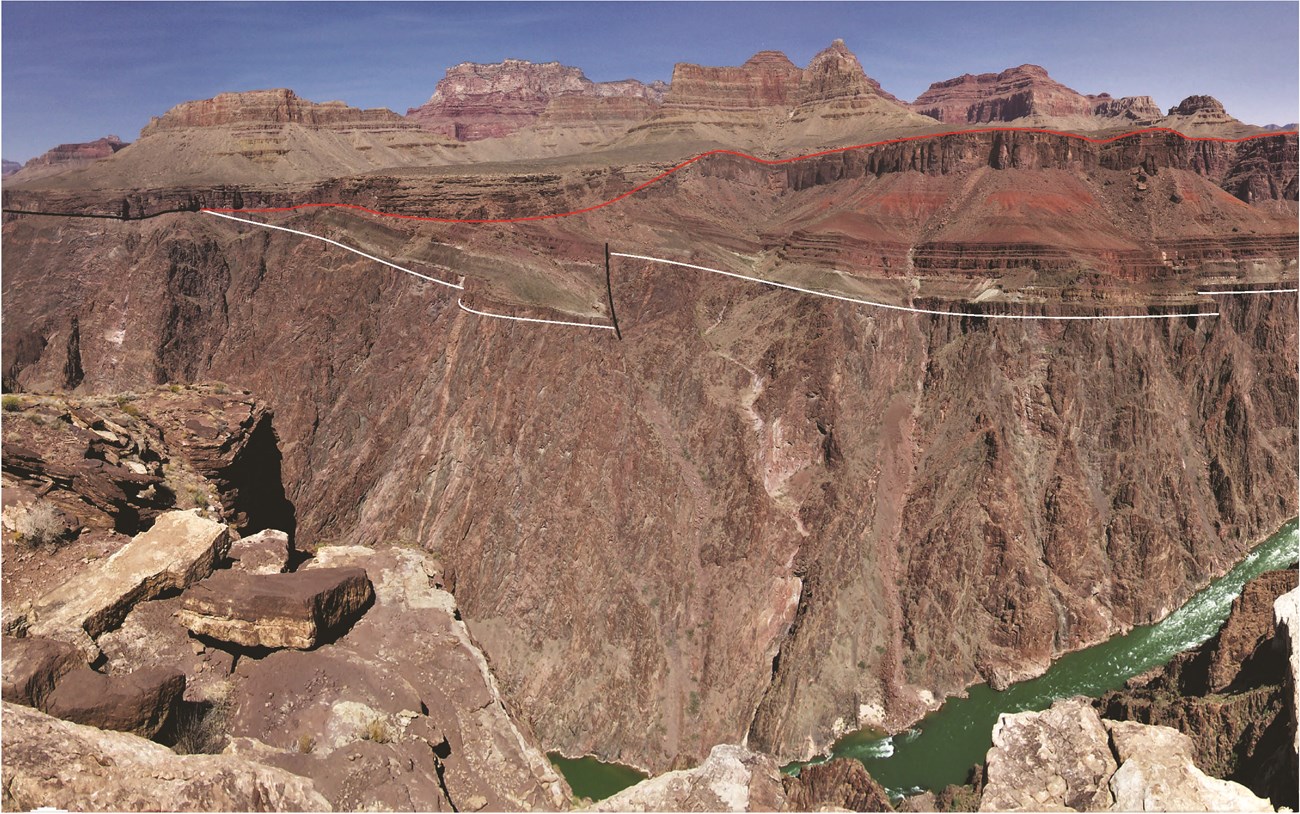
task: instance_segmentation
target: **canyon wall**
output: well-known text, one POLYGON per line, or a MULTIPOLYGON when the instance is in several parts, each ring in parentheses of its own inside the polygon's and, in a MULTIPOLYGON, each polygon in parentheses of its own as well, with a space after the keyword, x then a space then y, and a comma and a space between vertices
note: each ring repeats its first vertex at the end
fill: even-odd
MULTIPOLYGON (((404 543, 435 551, 472 633, 489 658, 508 706, 548 747, 659 769, 703 759, 713 744, 742 740, 783 760, 811 756, 849 727, 906 725, 944 695, 983 679, 1002 684, 1040 671, 1053 656, 1166 614, 1296 512, 1297 325, 1295 296, 1223 298, 1218 316, 1121 323, 1002 322, 879 311, 618 259, 613 290, 625 336, 480 319, 458 309, 454 297, 317 242, 182 212, 130 223, 8 216, 4 229, 7 380, 19 388, 62 375, 75 316, 81 390, 117 392, 156 382, 210 377, 248 388, 273 406, 300 543, 404 543)), ((1189 235, 1182 223, 1206 223, 1204 239, 1231 243, 1234 223, 1286 236, 1269 213, 1294 199, 1294 136, 1233 146, 1146 138, 1100 148, 1060 139, 992 134, 824 157, 774 172, 727 160, 586 218, 509 227, 410 225, 324 212, 283 221, 440 274, 467 273, 466 303, 526 315, 599 314, 604 298, 599 247, 611 237, 712 266, 783 247, 782 220, 877 183, 951 178, 956 188, 994 178, 1038 185, 1072 172, 1107 208, 1138 195, 1131 169, 1181 179, 1207 200, 1202 220, 1158 217, 1153 203, 1113 218, 1189 235), (1253 208, 1214 185, 1277 191, 1253 208)), ((458 206, 457 192, 487 213, 569 208, 627 186, 620 172, 597 170, 517 179, 363 179, 313 191, 407 206, 458 206)), ((963 308, 1062 315, 1106 303, 966 304, 963 308)), ((1257 248, 1228 261, 1294 268, 1294 231, 1287 246, 1257 248)), ((986 204, 961 197, 961 218, 981 218, 986 204)), ((1203 271, 1195 263, 1174 274, 1191 286, 1203 271)), ((138 195, 141 211, 176 192, 138 195)), ((293 193, 242 190, 246 202, 293 193)), ((231 189, 186 192, 207 202, 231 189)))

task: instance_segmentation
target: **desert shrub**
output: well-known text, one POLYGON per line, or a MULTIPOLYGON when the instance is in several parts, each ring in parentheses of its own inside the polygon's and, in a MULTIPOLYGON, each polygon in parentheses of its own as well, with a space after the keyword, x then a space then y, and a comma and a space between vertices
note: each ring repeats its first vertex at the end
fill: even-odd
POLYGON ((308 734, 304 734, 299 737, 297 744, 298 751, 303 754, 309 754, 313 752, 316 744, 315 738, 308 734))
POLYGON ((19 540, 30 547, 54 546, 63 541, 66 530, 64 523, 57 510, 49 502, 37 501, 28 507, 27 511, 18 516, 15 521, 15 532, 19 540))
POLYGON ((20 410, 22 406, 22 401, 17 395, 11 394, 5 394, 0 400, 0 405, 4 412, 14 412, 20 410))
POLYGON ((174 720, 174 742, 171 747, 177 754, 220 754, 228 742, 229 718, 232 711, 232 705, 228 697, 217 697, 209 703, 183 703, 174 720))
POLYGON ((376 717, 367 723, 362 729, 359 737, 363 740, 368 740, 376 743, 383 744, 388 743, 391 739, 391 734, 389 730, 388 725, 384 718, 380 717, 376 717))

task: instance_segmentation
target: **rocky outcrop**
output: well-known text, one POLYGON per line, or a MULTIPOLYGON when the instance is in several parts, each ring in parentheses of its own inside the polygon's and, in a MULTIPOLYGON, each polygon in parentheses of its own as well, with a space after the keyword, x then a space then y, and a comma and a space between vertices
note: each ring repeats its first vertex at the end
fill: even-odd
POLYGON ((548 108, 550 121, 583 120, 593 116, 602 119, 643 118, 662 100, 666 87, 661 81, 647 84, 632 79, 597 83, 588 79, 580 69, 555 62, 535 63, 524 60, 508 59, 496 64, 463 63, 448 69, 429 101, 408 111, 406 118, 433 132, 462 141, 472 141, 509 135, 538 120, 548 108), (610 104, 593 101, 607 99, 629 100, 610 104), (552 104, 562 99, 570 100, 552 108, 552 104))
POLYGON ((783 811, 817 811, 831 809, 865 812, 870 811, 894 811, 892 801, 883 787, 873 779, 861 761, 842 758, 802 768, 798 776, 782 775, 786 800, 783 811))
POLYGON ((185 692, 185 675, 173 667, 146 667, 120 675, 105 675, 83 665, 78 669, 72 670, 58 681, 40 709, 55 717, 101 729, 127 732, 146 738, 154 738, 172 717, 185 692))
POLYGON ((1048 810, 1109 811, 1273 811, 1272 806, 1243 786, 1206 775, 1194 764, 1190 739, 1173 729, 1128 722, 1102 721, 1085 697, 1058 701, 1047 711, 1001 715, 993 733, 993 747, 988 754, 985 784, 980 811, 1044 811, 1048 810))
POLYGON ((1296 779, 1294 755, 1294 702, 1286 677, 1286 643, 1274 620, 1275 601, 1297 584, 1295 570, 1267 572, 1246 585, 1221 630, 1200 648, 1180 655, 1159 670, 1130 681, 1126 689, 1105 694, 1095 705, 1108 718, 1172 727, 1188 736, 1194 749, 1195 763, 1214 776, 1241 783, 1277 806, 1296 806, 1296 779))
POLYGON ((92 639, 119 625, 133 606, 167 591, 181 590, 207 576, 224 554, 230 542, 225 526, 202 517, 193 511, 166 513, 160 516, 150 530, 139 535, 100 565, 52 590, 34 603, 28 619, 30 635, 60 639, 78 645, 92 662, 99 652, 92 639))
POLYGON ((739 67, 711 67, 679 62, 675 67, 663 107, 664 114, 686 110, 719 111, 751 111, 764 108, 784 108, 793 106, 799 102, 799 89, 803 80, 803 72, 780 51, 760 51, 739 67))
POLYGON ((933 84, 912 103, 912 110, 946 123, 982 123, 1011 121, 1031 116, 1052 117, 1081 117, 1093 115, 1093 107, 1087 97, 1051 79, 1046 70, 1040 66, 1027 64, 997 73, 969 74, 933 84))
POLYGON ((331 807, 307 779, 268 766, 230 755, 176 755, 170 749, 126 733, 110 732, 63 721, 25 707, 4 703, 2 732, 5 776, 0 804, 6 810, 30 810, 43 806, 88 811, 159 810, 186 811, 324 811, 331 807))
POLYGON ((593 811, 773 811, 782 809, 784 795, 779 767, 771 757, 749 751, 744 746, 724 745, 714 746, 705 760, 696 768, 669 772, 643 781, 591 806, 593 811))
POLYGON ((44 709, 46 699, 63 676, 78 667, 85 667, 84 657, 75 646, 65 642, 33 636, 19 638, 5 635, 0 646, 0 655, 3 659, 3 666, 0 672, 3 676, 3 701, 44 709))
POLYGON ((567 808, 571 794, 522 721, 512 720, 484 656, 472 640, 450 594, 438 587, 440 574, 435 562, 415 550, 324 546, 300 573, 362 567, 374 582, 375 603, 344 637, 310 652, 280 651, 258 660, 241 659, 233 676, 231 733, 237 751, 312 778, 336 808, 352 810, 372 804, 426 810, 550 810, 567 808))
POLYGON ((387 109, 360 109, 351 107, 340 101, 317 103, 301 98, 289 88, 223 93, 209 99, 184 102, 172 108, 161 116, 153 117, 141 132, 141 138, 171 130, 259 124, 294 124, 314 128, 347 130, 374 127, 399 130, 410 126, 399 114, 387 109))
POLYGON ((1116 119, 1122 122, 1143 125, 1151 124, 1162 117, 1163 113, 1150 96, 1136 96, 1113 98, 1106 94, 1089 97, 1093 105, 1093 115, 1102 118, 1116 119))
POLYGON ((1107 784, 1119 766, 1109 746, 1107 731, 1100 718, 1084 698, 1057 701, 1048 711, 1002 714, 992 732, 992 747, 987 754, 986 781, 980 804, 980 811, 1038 811, 1068 809, 1079 811, 1098 811, 1107 809, 1114 800, 1107 784))
POLYGON ((253 574, 278 574, 288 570, 294 550, 288 534, 282 531, 268 529, 233 542, 227 556, 233 562, 232 569, 253 574))
POLYGON ((1187 736, 1171 728, 1133 723, 1107 721, 1106 726, 1110 734, 1110 743, 1120 765, 1108 782, 1114 798, 1113 811, 1249 811, 1272 812, 1273 808, 1267 800, 1257 797, 1242 785, 1205 775, 1193 762, 1191 743, 1187 736))
POLYGON ((336 636, 353 623, 373 598, 372 586, 363 568, 316 569, 284 574, 256 574, 233 570, 220 572, 185 591, 176 617, 194 634, 249 648, 283 648, 310 649, 326 638, 336 636))

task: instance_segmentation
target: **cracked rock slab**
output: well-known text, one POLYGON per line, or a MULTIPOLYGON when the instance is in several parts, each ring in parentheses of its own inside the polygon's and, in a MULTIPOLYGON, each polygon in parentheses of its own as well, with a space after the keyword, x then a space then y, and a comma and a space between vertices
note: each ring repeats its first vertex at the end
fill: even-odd
POLYGON ((364 569, 356 567, 316 569, 284 574, 254 574, 236 571, 221 572, 189 589, 184 595, 177 616, 179 621, 195 634, 246 647, 311 649, 322 639, 345 628, 358 618, 373 598, 373 589, 364 569))
POLYGON ((29 617, 28 634, 72 642, 81 648, 88 661, 93 661, 99 654, 93 639, 119 625, 135 605, 169 590, 183 589, 209 575, 228 547, 227 527, 190 510, 162 514, 149 530, 140 534, 97 567, 80 574, 34 602, 29 617))
POLYGON ((30 810, 41 806, 88 811, 326 811, 330 805, 315 789, 311 781, 288 772, 231 755, 178 755, 168 748, 128 733, 107 731, 63 721, 26 707, 4 703, 2 736, 5 777, 0 800, 3 810, 30 810))

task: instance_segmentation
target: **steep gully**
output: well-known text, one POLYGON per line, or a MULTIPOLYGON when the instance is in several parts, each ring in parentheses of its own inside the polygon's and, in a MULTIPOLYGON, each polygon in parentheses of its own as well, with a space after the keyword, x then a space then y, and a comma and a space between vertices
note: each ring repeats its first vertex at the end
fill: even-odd
MULTIPOLYGON (((308 539, 415 540, 442 549, 448 576, 513 705, 546 743, 571 754, 591 752, 654 768, 700 757, 711 743, 737 740, 752 719, 751 744, 791 759, 868 719, 899 729, 939 698, 985 677, 1006 684, 1043 668, 1055 655, 1151 619, 1242 557, 1248 544, 1294 514, 1294 302, 1287 296, 1225 297, 1221 317, 1114 326, 901 318, 689 275, 659 276, 642 266, 621 277, 616 294, 636 330, 615 355, 565 332, 512 330, 503 322, 462 319, 453 304, 296 239, 224 229, 189 218, 112 225, 94 233, 20 217, 5 225, 6 303, 16 290, 15 335, 37 330, 42 341, 13 377, 34 386, 68 357, 62 307, 79 316, 79 355, 86 388, 197 374, 237 380, 272 398, 284 430, 286 474, 308 539), (154 321, 181 315, 161 353, 154 321), (133 317, 124 336, 115 332, 126 292, 133 317)), ((592 225, 595 235, 624 227, 641 245, 662 245, 636 219, 592 225)), ((521 235, 584 256, 592 235, 521 235)))

